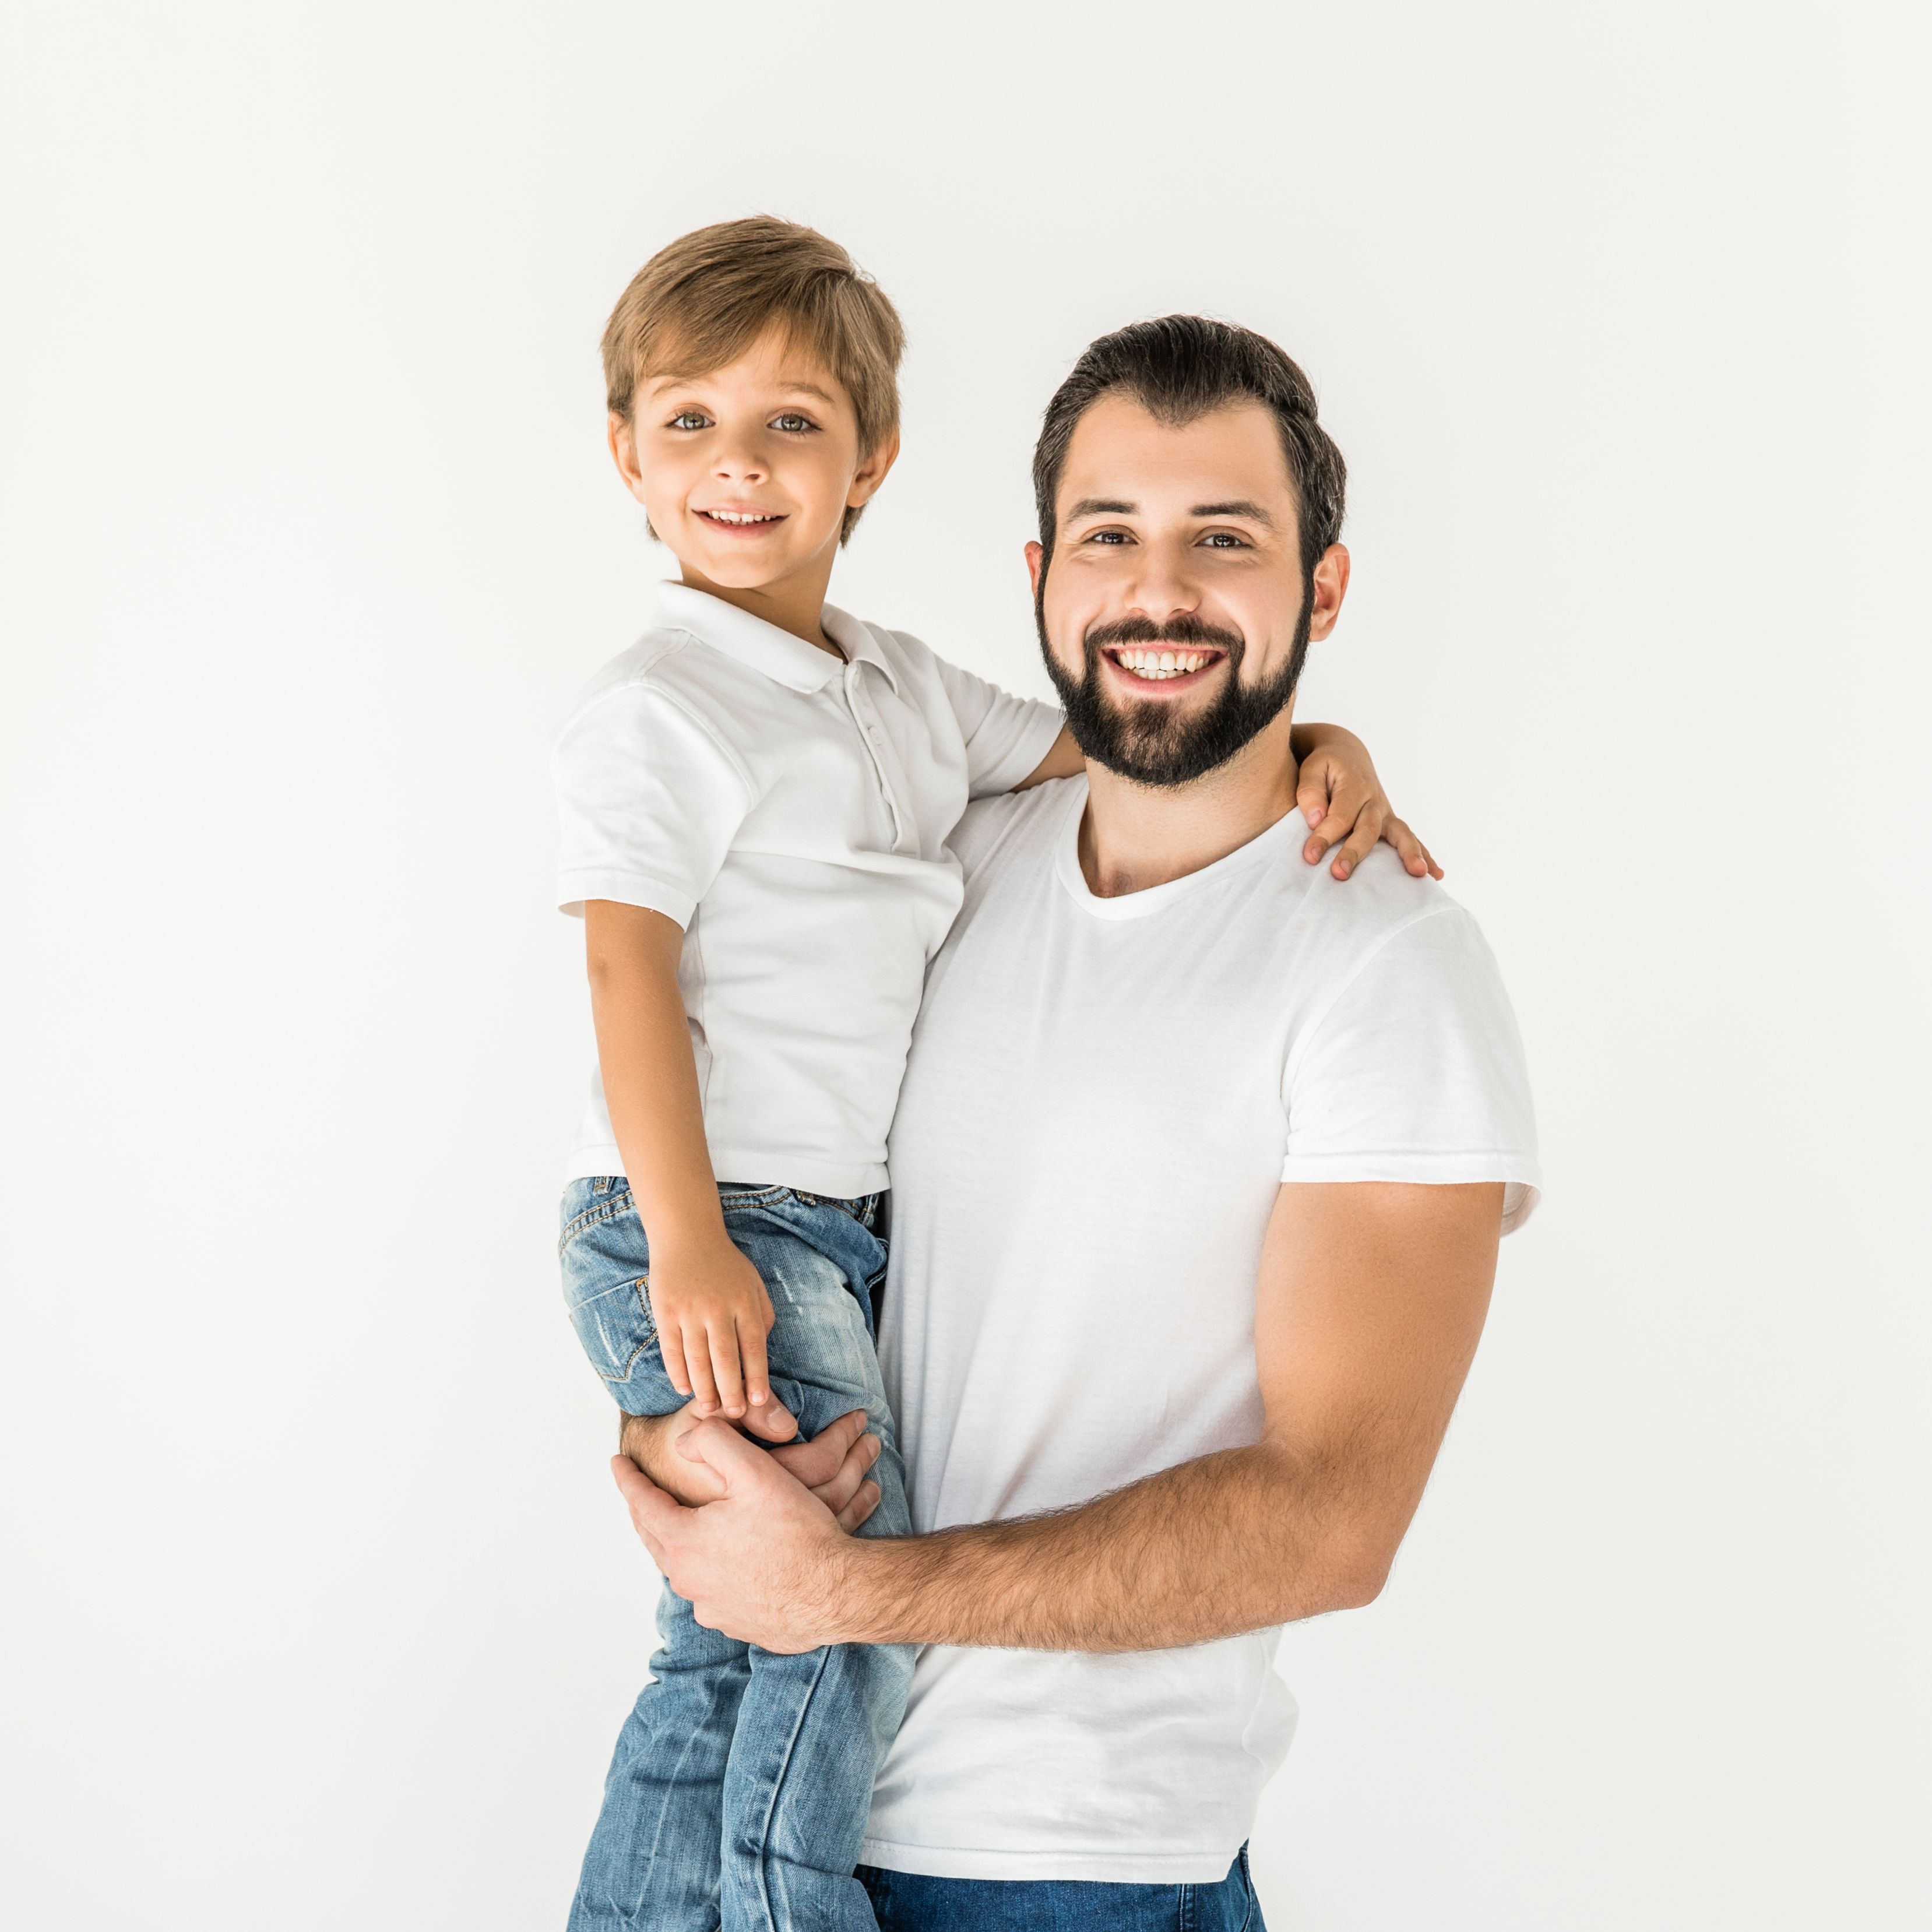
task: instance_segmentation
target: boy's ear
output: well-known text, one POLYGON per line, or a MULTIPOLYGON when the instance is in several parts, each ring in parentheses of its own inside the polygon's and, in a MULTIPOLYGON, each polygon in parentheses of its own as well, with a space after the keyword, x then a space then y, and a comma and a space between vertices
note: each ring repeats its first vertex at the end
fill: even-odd
POLYGON ((631 420, 612 411, 607 418, 607 440, 612 458, 628 490, 639 502, 644 502, 644 486, 636 452, 634 436, 631 420))
POLYGON ((896 428, 881 440, 874 450, 862 460, 854 476, 846 501, 848 508, 859 508, 866 504, 876 493, 896 460, 902 445, 899 433, 896 428))

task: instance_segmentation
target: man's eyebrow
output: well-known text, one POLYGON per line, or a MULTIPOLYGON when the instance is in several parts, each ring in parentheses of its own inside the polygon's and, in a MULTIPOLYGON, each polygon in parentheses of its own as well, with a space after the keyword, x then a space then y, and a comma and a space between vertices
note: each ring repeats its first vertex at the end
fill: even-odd
POLYGON ((1190 512, 1191 516, 1202 518, 1220 517, 1242 518, 1272 528, 1275 520, 1259 505, 1246 499, 1194 506, 1190 512))
POLYGON ((1126 500, 1089 497, 1081 499, 1072 506, 1066 514, 1070 520, 1090 514, 1133 514, 1138 506, 1126 500))

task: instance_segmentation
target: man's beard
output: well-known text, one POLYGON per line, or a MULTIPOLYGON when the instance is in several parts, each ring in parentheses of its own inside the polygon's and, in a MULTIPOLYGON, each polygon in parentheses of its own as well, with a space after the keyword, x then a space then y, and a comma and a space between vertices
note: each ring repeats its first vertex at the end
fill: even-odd
POLYGON ((1250 688, 1242 686, 1240 674, 1245 644, 1238 634, 1188 615, 1159 625, 1146 617, 1130 617, 1094 626, 1084 638, 1084 674, 1077 681, 1061 665, 1048 643, 1043 617, 1044 576, 1035 614, 1046 667, 1060 699, 1069 728, 1084 754, 1124 778, 1149 786, 1172 787, 1186 784, 1225 764, 1273 721, 1292 699, 1309 641, 1312 599, 1306 596, 1289 662, 1275 676, 1250 688), (1102 650, 1125 644, 1214 646, 1227 653, 1228 674, 1219 696, 1204 708, 1188 716, 1181 704, 1159 700, 1117 704, 1102 686, 1102 650))

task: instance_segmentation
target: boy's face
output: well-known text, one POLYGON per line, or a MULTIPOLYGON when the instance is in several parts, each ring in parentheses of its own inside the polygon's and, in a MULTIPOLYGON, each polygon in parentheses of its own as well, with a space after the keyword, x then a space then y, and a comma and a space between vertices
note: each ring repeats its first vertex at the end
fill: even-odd
POLYGON ((1082 749, 1103 765, 1145 784, 1184 784, 1217 767, 1289 708, 1305 646, 1330 634, 1346 588, 1349 560, 1342 545, 1332 545, 1304 580, 1296 496, 1274 415, 1258 403, 1226 406, 1178 425, 1159 420, 1130 397, 1109 394, 1094 402, 1076 424, 1059 483, 1053 556, 1027 546, 1046 661, 1082 749))
POLYGON ((896 436, 874 452, 860 452, 855 412, 844 387, 810 354, 773 329, 731 364, 699 375, 655 375, 639 385, 630 422, 611 418, 610 447, 628 488, 647 511, 652 529, 692 575, 724 588, 755 590, 831 566, 846 509, 869 500, 896 454, 896 436))

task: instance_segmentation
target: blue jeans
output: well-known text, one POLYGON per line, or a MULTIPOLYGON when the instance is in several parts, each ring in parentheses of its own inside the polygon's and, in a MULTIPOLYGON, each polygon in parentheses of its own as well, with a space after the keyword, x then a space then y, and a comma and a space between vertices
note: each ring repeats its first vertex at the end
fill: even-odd
MULTIPOLYGON (((570 1932, 641 1926, 674 1932, 875 1932, 867 1893, 854 1875, 876 1773, 902 1717, 913 1664, 910 1648, 838 1646, 788 1657, 738 1642, 697 1624, 689 1604, 666 1588, 660 1600, 653 1675, 621 1731, 569 1919, 570 1932)), ((767 1348, 772 1389, 809 1437, 854 1408, 864 1408, 883 1450, 872 1472, 883 1495, 862 1534, 905 1534, 910 1528, 904 1476, 873 1346, 872 1293, 884 1277, 885 1250, 873 1230, 879 1197, 844 1203, 781 1187, 720 1186, 727 1234, 760 1271, 776 1313, 767 1348)), ((620 1407, 629 1414, 662 1414, 684 1406, 664 1369, 649 1303, 647 1241, 626 1180, 608 1177, 572 1182, 563 1196, 560 1250, 566 1298, 580 1340, 620 1407)))
POLYGON ((882 1932, 1093 1932, 1104 1927, 1106 1932, 1266 1932, 1243 1846, 1224 1880, 1206 1884, 1119 1883, 1092 1881, 962 1880, 938 1878, 861 1867, 860 1874, 871 1897, 882 1932))

